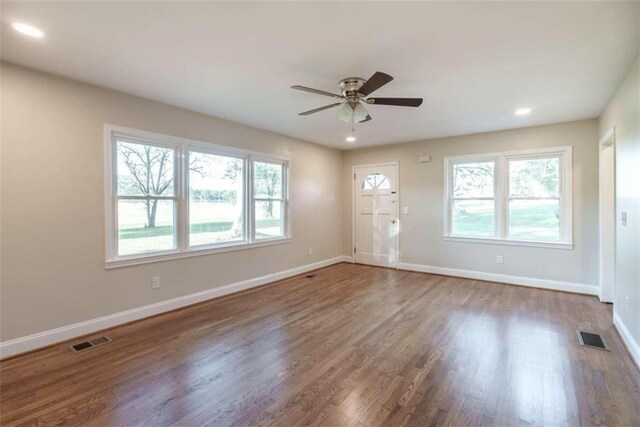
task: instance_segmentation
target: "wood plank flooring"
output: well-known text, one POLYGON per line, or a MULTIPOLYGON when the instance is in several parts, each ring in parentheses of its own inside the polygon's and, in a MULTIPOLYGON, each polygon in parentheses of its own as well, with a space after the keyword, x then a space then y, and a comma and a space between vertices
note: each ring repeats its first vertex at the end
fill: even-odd
POLYGON ((68 343, 0 362, 0 421, 2 425, 193 426, 263 425, 388 426, 419 425, 579 425, 640 426, 640 375, 612 327, 610 308, 593 297, 358 265, 340 264, 317 271, 316 278, 297 277, 106 331, 114 342, 76 355, 67 349, 68 343), (601 332, 612 350, 608 352, 578 346, 576 333, 577 328, 601 332))

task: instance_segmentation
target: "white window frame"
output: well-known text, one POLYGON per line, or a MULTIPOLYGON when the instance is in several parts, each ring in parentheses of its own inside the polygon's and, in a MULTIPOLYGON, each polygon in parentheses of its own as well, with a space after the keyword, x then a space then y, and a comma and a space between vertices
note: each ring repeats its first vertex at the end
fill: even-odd
POLYGON ((250 180, 252 188, 250 203, 248 210, 251 211, 250 230, 251 239, 256 242, 268 242, 281 239, 283 237, 276 237, 256 239, 255 201, 269 201, 282 203, 282 208, 281 215, 283 216, 281 230, 285 236, 290 234, 289 223, 288 218, 289 214, 288 205, 288 171, 287 162, 267 157, 253 156, 251 160, 251 178, 250 180), (255 162, 272 164, 277 165, 282 167, 283 180, 282 181, 282 198, 273 198, 255 197, 254 192, 254 183, 253 174, 255 162))
POLYGON ((290 215, 289 186, 290 157, 263 153, 200 141, 177 137, 108 124, 104 124, 105 238, 105 265, 107 269, 231 251, 287 243, 292 240, 290 215), (143 144, 175 149, 174 166, 174 186, 175 196, 158 198, 176 200, 174 220, 176 243, 176 249, 123 256, 118 255, 118 202, 123 196, 117 196, 117 137, 143 144), (243 159, 244 200, 243 219, 244 237, 243 241, 204 245, 190 246, 189 239, 189 172, 187 167, 190 151, 243 159), (283 202, 283 236, 256 240, 254 236, 253 191, 252 171, 254 160, 279 164, 283 165, 283 199, 278 199, 283 202))
POLYGON ((444 239, 448 241, 475 243, 480 243, 565 249, 573 249, 572 170, 572 146, 567 146, 470 155, 444 157, 444 184, 443 223, 444 239), (559 165, 560 229, 560 237, 559 241, 513 239, 508 236, 509 174, 509 161, 516 160, 546 158, 555 157, 560 159, 559 165), (495 161, 494 181, 495 217, 495 232, 493 237, 458 235, 452 233, 453 183, 453 166, 462 163, 484 162, 495 161))
MULTIPOLYGON (((487 201, 491 200, 494 201, 494 236, 499 236, 499 201, 499 186, 496 177, 498 173, 499 165, 499 158, 496 156, 490 155, 492 156, 482 157, 475 156, 471 158, 462 157, 458 158, 450 158, 448 174, 449 178, 447 182, 451 184, 451 189, 446 193, 450 195, 448 200, 449 208, 448 224, 452 224, 451 217, 454 201, 461 201, 470 200, 487 201), (490 162, 494 163, 493 197, 455 197, 453 193, 453 171, 455 166, 459 164, 477 163, 486 163, 490 162)), ((449 236, 454 236, 462 238, 469 238, 473 239, 484 238, 493 238, 491 237, 487 237, 468 235, 453 235, 450 231, 449 236)), ((451 226, 447 229, 451 230, 451 226)))

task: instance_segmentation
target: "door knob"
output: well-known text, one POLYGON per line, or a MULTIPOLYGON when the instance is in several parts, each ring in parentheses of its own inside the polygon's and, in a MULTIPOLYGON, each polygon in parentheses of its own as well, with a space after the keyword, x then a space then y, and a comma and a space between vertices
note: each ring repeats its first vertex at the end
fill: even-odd
POLYGON ((391 221, 392 224, 396 224, 397 220, 394 219, 392 220, 391 221))

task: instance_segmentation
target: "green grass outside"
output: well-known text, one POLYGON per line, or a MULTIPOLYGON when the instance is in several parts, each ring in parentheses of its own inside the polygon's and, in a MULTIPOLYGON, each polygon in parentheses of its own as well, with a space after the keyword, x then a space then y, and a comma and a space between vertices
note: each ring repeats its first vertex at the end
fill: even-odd
MULTIPOLYGON (((559 240, 559 223, 557 215, 557 205, 551 203, 537 206, 511 207, 509 215, 510 228, 509 233, 510 237, 515 238, 537 239, 544 240, 559 240)), ((466 212, 454 213, 453 228, 453 233, 457 235, 482 236, 492 236, 494 232, 494 216, 492 210, 477 210, 472 212, 466 212)))
MULTIPOLYGON (((510 212, 510 236, 516 238, 521 237, 548 240, 558 240, 558 220, 556 214, 557 205, 551 205, 530 206, 519 208, 512 208, 510 212)), ((479 210, 454 213, 453 232, 458 235, 487 236, 493 235, 493 212, 489 210, 479 210)), ((153 228, 140 227, 121 229, 119 233, 120 240, 173 235, 173 226, 158 226, 153 228)), ((233 225, 233 221, 216 221, 211 222, 191 224, 190 229, 191 233, 222 232, 230 230, 233 225)), ((280 221, 276 219, 264 219, 255 221, 257 228, 279 227, 280 221)))
MULTIPOLYGON (((119 238, 123 240, 126 239, 131 239, 173 235, 173 226, 158 226, 153 228, 148 228, 144 227, 121 229, 119 232, 119 238)), ((193 233, 216 232, 222 232, 230 230, 233 225, 233 221, 220 221, 216 222, 200 223, 190 225, 190 232, 193 233)), ((276 227, 280 225, 280 220, 276 219, 270 219, 266 220, 256 220, 256 228, 261 228, 276 227)))

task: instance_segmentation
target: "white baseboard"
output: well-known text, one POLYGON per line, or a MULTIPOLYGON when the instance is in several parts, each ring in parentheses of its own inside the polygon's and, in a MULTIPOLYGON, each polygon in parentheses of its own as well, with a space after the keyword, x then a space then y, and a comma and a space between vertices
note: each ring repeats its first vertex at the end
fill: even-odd
POLYGON ((166 312, 218 297, 263 285, 342 262, 351 262, 352 258, 348 256, 339 256, 333 258, 275 273, 187 295, 124 311, 34 334, 0 343, 0 358, 4 358, 47 346, 101 330, 166 312))
POLYGON ((636 341, 618 315, 614 309, 613 319, 613 323, 615 327, 627 348, 637 367, 640 369, 640 346, 637 341, 636 341))
POLYGON ((523 286, 577 293, 595 295, 599 295, 599 287, 594 285, 534 278, 508 275, 460 269, 430 266, 421 264, 399 263, 396 268, 403 270, 414 271, 442 275, 459 277, 492 282, 496 282, 509 284, 523 286))

